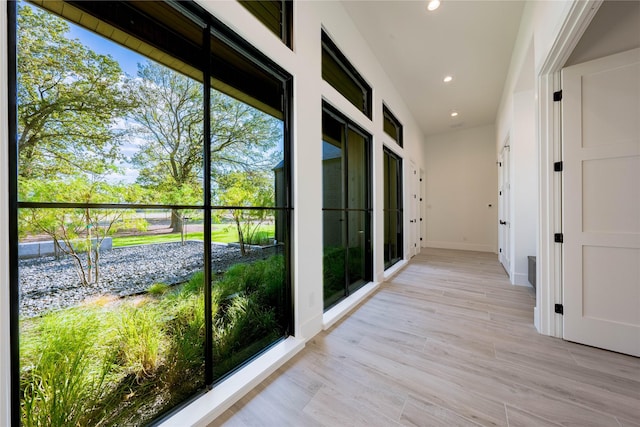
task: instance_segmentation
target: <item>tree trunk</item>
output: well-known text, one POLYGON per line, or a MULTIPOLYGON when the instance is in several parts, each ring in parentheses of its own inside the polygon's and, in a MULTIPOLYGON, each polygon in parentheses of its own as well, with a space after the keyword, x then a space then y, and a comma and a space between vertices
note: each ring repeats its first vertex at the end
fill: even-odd
POLYGON ((181 214, 180 210, 175 209, 171 209, 171 221, 170 228, 171 228, 173 232, 182 232, 183 227, 183 223, 181 214))
POLYGON ((245 246, 244 237, 240 221, 238 216, 233 216, 236 218, 234 218, 236 223, 238 233, 239 243, 242 257, 246 255, 246 251, 245 246))

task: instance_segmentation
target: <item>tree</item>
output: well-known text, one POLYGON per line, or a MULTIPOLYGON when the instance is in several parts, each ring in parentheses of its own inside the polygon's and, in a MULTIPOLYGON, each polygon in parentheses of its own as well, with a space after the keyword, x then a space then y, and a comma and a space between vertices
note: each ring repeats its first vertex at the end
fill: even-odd
MULTIPOLYGON (((117 231, 118 225, 124 224, 125 210, 108 210, 84 208, 32 208, 20 210, 20 233, 28 233, 47 234, 53 241, 56 253, 66 254, 72 258, 81 284, 87 286, 98 283, 100 278, 100 250, 104 239, 117 231)), ((70 197, 79 202, 99 202, 125 196, 127 188, 110 185, 103 182, 91 182, 85 178, 81 177, 70 181, 52 180, 48 181, 36 180, 27 180, 20 191, 28 191, 36 198, 46 197, 55 200, 62 196, 70 197)), ((135 226, 143 226, 137 222, 135 226)))
MULTIPOLYGON (((202 202, 203 153, 204 149, 203 86, 198 82, 161 65, 147 62, 139 65, 136 97, 140 105, 130 119, 139 124, 139 133, 145 141, 133 160, 140 168, 138 182, 157 191, 162 203, 179 204, 202 202)), ((280 122, 252 107, 213 89, 211 95, 211 168, 214 177, 238 170, 259 170, 275 165, 277 143, 281 138, 280 122)), ((181 231, 180 213, 174 210, 172 214, 171 228, 175 231, 181 231)))
MULTIPOLYGON (((138 65, 138 79, 134 82, 137 86, 136 94, 140 103, 132 116, 132 120, 140 125, 138 131, 145 141, 140 150, 131 160, 140 167, 138 182, 157 191, 161 202, 167 204, 184 204, 202 202, 202 187, 201 180, 203 157, 203 107, 202 84, 155 63, 146 62, 138 65)), ((182 231, 182 221, 178 210, 173 209, 171 219, 171 228, 175 231, 182 231)))
POLYGON ((119 133, 113 125, 116 119, 124 116, 132 107, 132 103, 121 80, 122 73, 119 64, 109 56, 99 55, 76 40, 69 39, 65 35, 69 30, 69 24, 52 14, 21 4, 18 11, 18 57, 17 72, 19 174, 21 178, 49 178, 62 175, 75 176, 81 173, 102 174, 113 168, 119 151, 119 133))
POLYGON ((274 197, 273 180, 266 171, 256 172, 232 172, 220 178, 219 183, 221 193, 219 197, 221 204, 234 207, 229 210, 237 229, 240 247, 242 256, 246 255, 246 244, 254 240, 254 236, 266 219, 272 214, 271 210, 244 208, 238 208, 242 206, 258 206, 263 207, 274 206, 274 197))

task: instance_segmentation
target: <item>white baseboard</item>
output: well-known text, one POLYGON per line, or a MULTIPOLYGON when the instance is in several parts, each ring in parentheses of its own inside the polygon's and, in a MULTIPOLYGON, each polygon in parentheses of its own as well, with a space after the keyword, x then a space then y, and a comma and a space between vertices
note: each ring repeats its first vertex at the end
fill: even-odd
POLYGON ((481 244, 477 244, 457 242, 428 241, 424 245, 424 247, 445 249, 464 250, 470 251, 489 252, 495 253, 495 247, 491 245, 481 244))
POLYGON ((379 287, 379 282, 370 282, 359 289, 347 298, 326 311, 323 316, 323 329, 327 330, 359 304, 379 287))
POLYGON ((515 273, 512 282, 512 284, 520 286, 523 286, 532 287, 528 280, 528 274, 520 273, 515 273))
POLYGON ((299 330, 296 330, 296 337, 303 339, 305 342, 308 341, 320 332, 322 331, 323 321, 323 314, 321 313, 304 323, 305 324, 300 325, 299 330))
POLYGON ((403 260, 399 261, 395 264, 384 271, 383 276, 384 281, 388 280, 408 265, 408 261, 406 260, 403 260))

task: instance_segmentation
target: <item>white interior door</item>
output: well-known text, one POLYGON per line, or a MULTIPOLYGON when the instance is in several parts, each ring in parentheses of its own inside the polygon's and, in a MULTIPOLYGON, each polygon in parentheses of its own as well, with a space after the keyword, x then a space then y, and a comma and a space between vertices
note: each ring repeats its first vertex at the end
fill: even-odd
POLYGON ((640 48, 630 51, 566 68, 562 72, 563 159, 564 163, 563 182, 563 303, 564 307, 563 328, 565 339, 640 357, 640 48))
POLYGON ((500 152, 499 165, 499 240, 500 244, 499 251, 499 259, 508 274, 511 276, 510 254, 511 240, 510 192, 509 146, 508 141, 500 152))

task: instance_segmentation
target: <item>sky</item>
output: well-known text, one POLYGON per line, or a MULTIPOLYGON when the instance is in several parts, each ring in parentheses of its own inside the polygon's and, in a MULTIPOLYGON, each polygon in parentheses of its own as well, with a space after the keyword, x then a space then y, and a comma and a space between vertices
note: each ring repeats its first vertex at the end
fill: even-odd
POLYGON ((137 75, 137 63, 146 60, 144 57, 128 49, 121 46, 116 43, 76 25, 69 23, 71 30, 68 34, 69 38, 73 39, 77 38, 84 44, 97 53, 105 55, 109 55, 119 63, 123 71, 131 76, 137 75))

